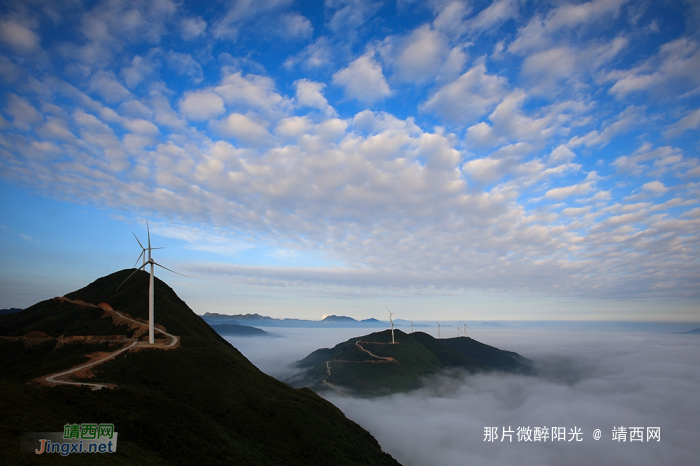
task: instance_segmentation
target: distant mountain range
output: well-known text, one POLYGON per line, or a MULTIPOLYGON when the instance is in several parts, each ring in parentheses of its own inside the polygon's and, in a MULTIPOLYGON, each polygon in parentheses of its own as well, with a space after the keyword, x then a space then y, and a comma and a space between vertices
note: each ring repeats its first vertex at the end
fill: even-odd
POLYGON ((205 321, 211 325, 231 324, 268 327, 309 328, 380 328, 389 324, 372 318, 359 321, 350 317, 330 315, 320 321, 297 319, 279 319, 257 314, 233 315, 227 315, 215 313, 205 313, 202 317, 205 321))
POLYGON ((499 371, 524 374, 533 374, 532 361, 513 352, 498 349, 467 337, 436 339, 424 332, 406 333, 400 330, 394 330, 396 344, 392 344, 391 329, 363 336, 353 338, 330 348, 316 350, 296 364, 303 371, 286 381, 293 386, 307 386, 315 390, 334 390, 368 396, 381 395, 410 390, 420 387, 421 379, 427 376, 450 370, 465 370, 470 372, 487 371, 499 371))
POLYGON ((224 336, 251 337, 272 337, 272 334, 261 329, 254 327, 235 324, 215 324, 210 327, 215 330, 219 335, 224 336))
POLYGON ((119 440, 117 452, 104 459, 89 455, 70 455, 69 464, 142 464, 159 465, 182 464, 311 465, 348 464, 397 465, 370 434, 345 416, 341 411, 309 389, 295 389, 263 373, 197 315, 163 281, 155 278, 155 319, 158 327, 178 337, 176 346, 166 346, 171 339, 159 337, 155 348, 142 341, 148 310, 148 273, 138 272, 117 291, 120 284, 135 270, 121 271, 99 279, 84 288, 61 297, 43 301, 20 312, 0 316, 0 448, 3 464, 31 464, 37 456, 19 450, 19 432, 63 432, 66 424, 97 422, 114 424, 119 440), (104 385, 113 389, 90 390, 87 386, 58 385, 50 376, 84 364, 89 360, 116 353, 120 349, 125 350, 102 364, 73 374, 72 382, 104 385))
POLYGON ((22 311, 22 309, 16 308, 11 308, 9 309, 0 309, 0 316, 3 315, 11 314, 16 313, 22 311))
POLYGON ((689 331, 683 332, 676 332, 676 334, 689 334, 700 335, 700 328, 696 328, 689 331))

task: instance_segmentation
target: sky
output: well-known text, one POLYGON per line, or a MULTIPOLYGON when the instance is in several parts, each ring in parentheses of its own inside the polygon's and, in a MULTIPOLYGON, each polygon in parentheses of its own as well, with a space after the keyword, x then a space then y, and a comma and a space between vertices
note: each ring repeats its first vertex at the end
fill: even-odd
POLYGON ((328 314, 385 318, 387 305, 401 318, 697 321, 700 295, 700 158, 700 3, 691 0, 489 1, 246 0, 213 2, 131 1, 8 1, 0 8, 0 307, 21 307, 80 288, 99 277, 133 265, 140 251, 132 232, 144 243, 148 218, 156 261, 188 277, 157 271, 196 312, 245 313, 318 319, 328 314))
MULTIPOLYGON (((518 353, 534 361, 538 376, 499 374, 463 374, 439 375, 425 380, 422 388, 406 393, 369 399, 342 396, 328 392, 322 395, 368 431, 379 441, 381 447, 405 466, 420 465, 559 465, 650 466, 660 464, 694 464, 700 451, 697 441, 697 420, 700 415, 700 401, 695 394, 700 390, 700 338, 696 335, 644 332, 566 331, 546 329, 472 329, 470 336, 481 342, 518 353), (566 427, 566 442, 517 442, 517 427, 554 427, 566 427), (645 442, 617 442, 612 440, 613 427, 660 427, 660 441, 645 442), (484 442, 484 429, 498 426, 498 441, 484 442), (511 443, 501 441, 502 428, 511 426, 514 432, 511 443), (581 442, 568 442, 573 428, 581 429, 581 442), (601 429, 600 441, 593 438, 594 429, 601 429)), ((319 347, 327 347, 359 334, 356 329, 271 329, 280 338, 227 338, 264 372, 284 380, 294 372, 287 366, 319 347)))

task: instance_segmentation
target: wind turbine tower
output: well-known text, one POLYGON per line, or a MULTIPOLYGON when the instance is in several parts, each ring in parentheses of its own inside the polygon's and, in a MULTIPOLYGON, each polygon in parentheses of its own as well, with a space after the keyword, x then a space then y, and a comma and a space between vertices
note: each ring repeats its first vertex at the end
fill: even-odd
POLYGON ((438 336, 439 340, 441 338, 440 333, 440 326, 439 322, 436 321, 438 328, 438 336))
POLYGON ((389 310, 389 308, 385 306, 389 312, 390 321, 391 325, 392 339, 392 344, 395 344, 394 335, 394 325, 392 317, 393 313, 389 310))
POLYGON ((412 334, 414 332, 413 327, 414 329, 414 324, 412 320, 412 317, 411 320, 411 332, 412 334))
POLYGON ((151 251, 155 249, 163 249, 151 247, 150 236, 150 229, 147 221, 148 247, 144 248, 134 233, 134 236, 142 249, 141 255, 138 257, 136 263, 143 256, 144 260, 143 265, 137 269, 121 284, 117 289, 117 292, 125 282, 141 269, 145 269, 146 265, 150 264, 149 297, 149 344, 155 344, 154 331, 154 266, 157 265, 162 268, 176 274, 183 276, 185 276, 159 264, 153 260, 151 251), (146 250, 148 253, 148 260, 145 260, 145 256, 146 250))

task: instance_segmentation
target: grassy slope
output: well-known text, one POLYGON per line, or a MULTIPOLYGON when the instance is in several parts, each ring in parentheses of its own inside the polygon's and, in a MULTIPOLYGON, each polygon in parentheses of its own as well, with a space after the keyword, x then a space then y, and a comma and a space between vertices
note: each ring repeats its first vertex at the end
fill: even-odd
MULTIPOLYGON (((73 455, 61 460, 69 464, 97 464, 96 460, 117 464, 147 463, 160 464, 397 464, 390 456, 382 452, 375 439, 336 408, 308 389, 294 389, 262 373, 239 352, 217 334, 161 281, 156 279, 156 321, 181 338, 181 347, 175 350, 147 350, 125 354, 99 367, 95 380, 116 383, 119 389, 93 392, 86 388, 72 387, 35 388, 19 383, 31 379, 39 370, 26 370, 44 359, 52 359, 51 342, 29 349, 12 363, 0 365, 0 411, 8 414, 0 419, 0 451, 8 452, 13 465, 56 461, 55 457, 18 452, 18 433, 24 431, 62 431, 64 423, 113 422, 119 434, 119 453, 103 458, 94 458, 101 455, 73 455)), ((131 271, 124 270, 98 280, 87 287, 66 296, 94 303, 105 302, 136 317, 147 318, 147 273, 138 273, 116 294, 115 289, 131 271)), ((69 307, 47 312, 38 307, 9 324, 2 318, 0 326, 3 330, 19 332, 31 326, 30 312, 43 319, 49 318, 70 329, 70 322, 61 320, 60 314, 80 312, 69 307)), ((22 348, 14 344, 0 344, 0 357, 22 353, 22 348)), ((70 367, 77 355, 73 353, 70 365, 67 356, 59 360, 70 367)), ((83 318, 91 321, 96 317, 85 314, 83 318)))

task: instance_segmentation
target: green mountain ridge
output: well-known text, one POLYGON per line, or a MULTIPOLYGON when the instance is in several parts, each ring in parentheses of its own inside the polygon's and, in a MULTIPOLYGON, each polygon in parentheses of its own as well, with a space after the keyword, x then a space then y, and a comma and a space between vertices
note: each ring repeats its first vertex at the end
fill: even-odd
POLYGON ((450 370, 459 370, 473 373, 487 371, 499 371, 523 374, 533 374, 532 361, 516 353, 502 350, 479 342, 468 337, 437 339, 423 332, 407 333, 394 329, 396 344, 392 344, 391 329, 350 339, 331 348, 324 348, 314 351, 295 365, 304 370, 286 381, 293 386, 307 386, 317 391, 333 389, 363 396, 377 396, 419 388, 424 377, 450 370))
MULTIPOLYGON (((308 389, 295 389, 263 373, 197 315, 163 281, 155 279, 155 319, 157 324, 180 338, 179 348, 169 350, 149 349, 130 351, 94 368, 90 383, 113 383, 119 388, 93 391, 88 388, 62 385, 51 387, 27 384, 37 377, 64 370, 86 361, 89 353, 114 351, 124 344, 113 336, 129 337, 134 332, 125 325, 114 325, 112 318, 102 309, 55 299, 43 301, 20 312, 0 317, 0 356, 0 450, 5 464, 39 464, 56 462, 57 454, 38 455, 19 451, 19 432, 62 432, 65 424, 96 422, 114 424, 119 437, 117 454, 105 455, 74 454, 60 459, 64 464, 236 464, 265 465, 361 464, 398 465, 369 433, 343 415, 341 411, 308 389), (98 342, 90 342, 88 336, 105 336, 98 342)), ((147 319, 148 295, 148 273, 138 272, 117 292, 117 287, 134 269, 113 273, 65 297, 95 304, 104 303, 137 319, 147 319)))

